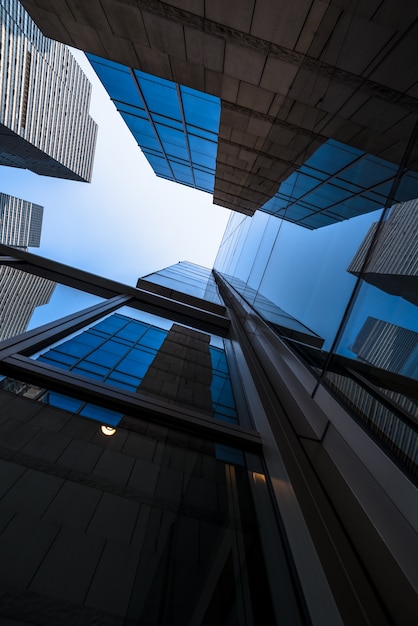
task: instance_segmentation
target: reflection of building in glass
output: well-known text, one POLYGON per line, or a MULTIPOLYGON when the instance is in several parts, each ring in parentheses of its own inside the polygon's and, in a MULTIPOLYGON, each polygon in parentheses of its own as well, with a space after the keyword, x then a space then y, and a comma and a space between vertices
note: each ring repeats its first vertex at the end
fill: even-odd
POLYGON ((44 37, 39 29, 30 18, 18 0, 2 0, 0 4, 0 22, 2 26, 0 40, 1 53, 0 62, 0 165, 27 168, 39 174, 77 180, 89 181, 91 177, 97 129, 96 125, 88 114, 91 86, 67 47, 44 37))
MULTIPOLYGON (((94 67, 116 105, 158 175, 212 192, 215 203, 251 215, 258 208, 312 229, 384 207, 408 145, 412 138, 416 100, 411 91, 417 79, 408 62, 416 45, 409 28, 414 18, 410 6, 398 8, 394 17, 383 8, 368 13, 360 6, 311 5, 276 7, 263 0, 247 2, 245 8, 221 2, 195 4, 181 0, 174 3, 88 3, 82 10, 74 0, 67 0, 68 11, 63 12, 55 2, 24 0, 24 4, 47 35, 90 52, 94 67)), ((418 180, 415 157, 411 157, 396 188, 395 202, 418 197, 418 180)))
MULTIPOLYGON (((209 344, 210 335, 174 324, 168 331, 119 314, 114 314, 76 337, 60 344, 39 357, 39 361, 134 392, 137 391, 143 395, 160 398, 169 403, 188 408, 197 408, 208 416, 233 422, 237 421, 236 412, 224 350, 209 344)), ((104 420, 103 409, 49 391, 44 400, 50 404, 100 421, 104 420)), ((123 414, 107 411, 106 423, 117 425, 123 414)))
POLYGON ((55 283, 45 278, 31 275, 12 267, 8 267, 5 265, 0 265, 0 339, 3 340, 21 333, 25 331, 27 327, 35 308, 48 303, 55 287, 55 283))
MULTIPOLYGON (((139 280, 136 289, 16 249, 10 264, 54 277, 70 287, 76 284, 105 299, 91 307, 0 345, 0 425, 2 474, 0 511, 9 521, 0 538, 0 581, 16 590, 0 606, 7 619, 21 622, 29 605, 33 623, 63 623, 69 610, 78 623, 201 624, 292 624, 364 624, 413 623, 417 610, 415 551, 417 536, 414 525, 418 445, 416 422, 360 375, 346 368, 341 375, 363 389, 363 393, 350 392, 349 404, 357 398, 360 410, 373 410, 372 419, 354 420, 351 406, 338 402, 329 389, 329 382, 316 375, 290 348, 276 329, 259 315, 257 300, 249 290, 242 296, 226 276, 183 262, 139 280), (103 435, 99 423, 117 428, 112 437, 103 435)), ((1 252, 10 256, 10 249, 2 245, 1 252)), ((308 346, 311 354, 324 353, 308 346)))
POLYGON ((22 247, 26 249, 29 247, 39 247, 40 243, 43 213, 43 207, 38 205, 0 192, 0 242, 4 244, 16 247, 22 247))
POLYGON ((179 298, 184 302, 188 302, 191 304, 198 302, 195 298, 204 299, 207 303, 214 302, 213 311, 223 312, 222 302, 217 285, 212 273, 209 269, 196 265, 196 264, 183 261, 152 274, 138 279, 137 287, 167 296, 173 299, 179 298))
POLYGON ((412 378, 418 378, 418 333, 372 317, 368 317, 358 334, 351 348, 353 352, 357 354, 359 360, 390 371, 412 378))
MULTIPOLYGON (((0 264, 0 339, 3 340, 16 335, 25 331, 35 308, 48 302, 55 287, 55 283, 45 278, 25 273, 15 268, 0 264)), ((0 193, 0 243, 27 250, 28 247, 39 247, 40 243, 43 213, 43 207, 24 200, 0 193)))
POLYGON ((228 282, 257 312, 262 318, 273 326, 282 336, 297 342, 319 348, 323 346, 324 340, 318 335, 306 326, 265 297, 255 289, 251 287, 243 281, 232 276, 226 275, 223 276, 228 282))
POLYGON ((373 224, 366 236, 347 270, 357 276, 362 272, 362 278, 369 283, 391 294, 400 296, 413 303, 418 305, 418 199, 392 207, 388 219, 380 226, 378 239, 364 269, 363 267, 368 249, 376 233, 378 224, 373 224))

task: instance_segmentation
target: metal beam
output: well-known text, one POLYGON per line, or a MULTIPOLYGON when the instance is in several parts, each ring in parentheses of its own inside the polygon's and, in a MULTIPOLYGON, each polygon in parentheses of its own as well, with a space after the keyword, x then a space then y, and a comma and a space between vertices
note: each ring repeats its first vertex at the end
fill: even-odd
POLYGON ((214 313, 208 308, 203 308, 205 303, 198 307, 134 287, 87 272, 75 268, 49 259, 0 244, 0 254, 15 257, 15 262, 8 261, 8 265, 31 274, 37 275, 67 286, 105 298, 111 298, 122 295, 130 297, 130 306, 204 331, 222 336, 227 336, 230 322, 227 316, 214 313))
POLYGON ((261 441, 257 432, 248 430, 201 414, 197 411, 173 405, 160 400, 129 391, 64 370, 50 366, 46 364, 20 355, 14 354, 7 357, 0 363, 0 370, 2 374, 23 380, 44 388, 66 394, 84 401, 94 403, 119 412, 126 413, 128 417, 144 419, 172 428, 180 429, 196 436, 203 437, 250 452, 261 453, 261 441))

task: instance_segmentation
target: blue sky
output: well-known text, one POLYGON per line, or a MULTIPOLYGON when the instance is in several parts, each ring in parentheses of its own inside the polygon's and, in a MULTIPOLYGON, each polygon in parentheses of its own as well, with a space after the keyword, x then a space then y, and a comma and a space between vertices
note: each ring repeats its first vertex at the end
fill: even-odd
POLYGON ((31 251, 56 260, 133 285, 139 276, 150 273, 182 260, 188 260, 211 268, 229 216, 227 209, 213 205, 211 195, 157 178, 109 98, 83 53, 73 49, 74 55, 93 85, 91 113, 99 128, 92 182, 90 184, 38 176, 28 170, 0 167, 0 191, 40 204, 45 206, 41 247, 31 251))

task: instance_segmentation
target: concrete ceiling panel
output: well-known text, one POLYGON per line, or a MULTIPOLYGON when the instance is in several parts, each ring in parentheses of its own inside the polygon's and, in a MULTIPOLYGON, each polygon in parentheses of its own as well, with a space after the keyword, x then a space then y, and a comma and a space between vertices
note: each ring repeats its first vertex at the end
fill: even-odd
POLYGON ((146 31, 150 46, 152 48, 181 60, 186 60, 186 53, 184 37, 183 26, 175 22, 147 12, 143 12, 143 18, 146 31))
POLYGON ((144 45, 149 45, 149 41, 147 37, 145 28, 141 12, 137 10, 137 8, 127 4, 116 3, 114 0, 102 0, 102 4, 106 12, 113 33, 117 36, 131 39, 132 42, 144 45))
POLYGON ((250 31, 254 8, 255 0, 228 0, 228 3, 224 0, 205 0, 205 15, 206 19, 210 20, 245 33, 249 33, 250 31))
POLYGON ((354 74, 361 74, 366 71, 368 67, 388 42, 394 34, 393 30, 351 14, 345 13, 339 21, 321 57, 322 61, 354 74))
POLYGON ((288 91, 294 80, 299 70, 298 66, 288 63, 270 55, 267 59, 262 76, 260 86, 270 91, 280 94, 287 95, 288 91))
POLYGON ((275 96, 274 92, 269 91, 249 84, 241 80, 237 100, 237 105, 243 106, 252 110, 267 114, 271 106, 275 96))
POLYGON ((223 40, 219 38, 215 38, 191 28, 185 27, 185 36, 187 60, 194 63, 198 63, 210 70, 218 72, 223 72, 224 62, 225 44, 223 40))
POLYGON ((290 49, 294 48, 303 28, 307 13, 312 3, 311 0, 281 0, 279 4, 276 0, 261 0, 256 3, 251 29, 251 34, 264 40, 284 46, 290 49))
POLYGON ((242 80, 254 85, 259 85, 265 62, 265 54, 252 49, 246 48, 242 46, 230 43, 227 43, 225 53, 225 66, 224 70, 226 75, 242 80))

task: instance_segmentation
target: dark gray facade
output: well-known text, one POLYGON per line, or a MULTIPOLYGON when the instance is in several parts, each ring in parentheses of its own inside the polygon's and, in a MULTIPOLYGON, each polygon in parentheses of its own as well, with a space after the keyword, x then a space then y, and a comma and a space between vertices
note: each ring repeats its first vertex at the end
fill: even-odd
MULTIPOLYGON (((140 288, 129 287, 4 246, 0 250, 27 271, 87 290, 105 299, 102 303, 5 342, 0 347, 0 371, 5 378, 1 395, 2 480, 0 549, 3 567, 0 612, 8 619, 43 624, 66 623, 67 619, 114 624, 148 623, 187 624, 225 623, 256 624, 267 614, 270 623, 410 624, 416 613, 415 514, 416 462, 405 462, 334 397, 325 379, 318 376, 219 273, 213 273, 221 303, 215 311, 214 303, 176 289, 172 272, 173 298, 147 287, 148 276, 140 288), (126 371, 113 347, 100 354, 91 341, 106 341, 105 327, 119 318, 113 341, 125 350, 136 350, 129 324, 139 327, 141 316, 152 315, 166 336, 139 384, 132 382, 132 389, 87 370, 87 361, 103 365, 111 358, 120 374, 126 371), (208 390, 210 374, 208 351, 213 340, 225 350, 238 416, 236 423, 211 414, 208 390), (50 393, 96 406, 94 418, 59 409, 46 399, 50 393), (108 438, 100 429, 110 411, 121 414, 114 435, 108 438), (72 355, 74 365, 58 365, 58 361, 72 355)), ((391 418, 408 430, 408 441, 418 436, 412 422, 392 405, 391 418)), ((388 402, 363 381, 376 403, 388 402)), ((132 377, 139 353, 130 367, 132 377)))

